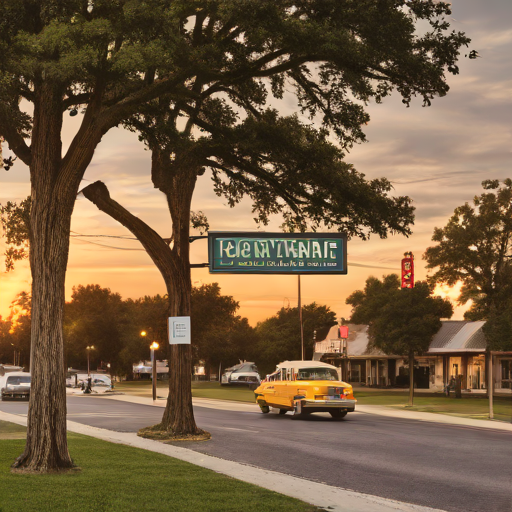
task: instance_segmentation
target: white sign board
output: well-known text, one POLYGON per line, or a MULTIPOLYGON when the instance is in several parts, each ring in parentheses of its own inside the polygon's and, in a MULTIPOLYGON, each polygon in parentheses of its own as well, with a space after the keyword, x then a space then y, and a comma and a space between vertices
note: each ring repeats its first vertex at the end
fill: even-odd
POLYGON ((168 324, 169 344, 191 344, 190 325, 190 317, 169 317, 168 324))

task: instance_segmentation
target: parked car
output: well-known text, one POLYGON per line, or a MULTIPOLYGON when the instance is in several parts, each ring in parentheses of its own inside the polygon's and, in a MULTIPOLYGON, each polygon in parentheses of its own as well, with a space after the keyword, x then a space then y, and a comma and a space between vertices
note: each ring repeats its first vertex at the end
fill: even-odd
POLYGON ((260 384, 261 380, 256 364, 252 362, 245 362, 226 369, 222 375, 221 380, 221 385, 245 385, 256 388, 260 384))
POLYGON ((259 405, 263 413, 269 413, 271 408, 278 409, 280 414, 285 414, 289 411, 293 412, 294 416, 302 417, 315 412, 329 412, 333 418, 338 419, 345 417, 348 412, 353 412, 357 401, 354 397, 352 386, 340 380, 336 366, 316 361, 286 361, 277 365, 276 372, 268 376, 255 391, 256 401, 259 405))
POLYGON ((0 393, 1 399, 5 401, 10 400, 29 400, 31 379, 30 373, 26 372, 10 372, 0 377, 0 393))

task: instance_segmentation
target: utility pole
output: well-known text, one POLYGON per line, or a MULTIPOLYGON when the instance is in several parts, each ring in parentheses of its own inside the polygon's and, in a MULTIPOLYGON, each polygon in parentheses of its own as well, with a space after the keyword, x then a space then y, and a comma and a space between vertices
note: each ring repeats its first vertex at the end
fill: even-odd
POLYGON ((152 371, 152 393, 153 401, 156 401, 157 396, 156 395, 157 372, 157 366, 155 354, 155 350, 159 349, 159 344, 155 341, 154 340, 150 346, 151 351, 152 371))
POLYGON ((301 296, 301 285, 300 274, 298 274, 298 300, 299 320, 300 324, 301 342, 301 360, 305 360, 304 347, 304 339, 303 324, 302 317, 301 296))

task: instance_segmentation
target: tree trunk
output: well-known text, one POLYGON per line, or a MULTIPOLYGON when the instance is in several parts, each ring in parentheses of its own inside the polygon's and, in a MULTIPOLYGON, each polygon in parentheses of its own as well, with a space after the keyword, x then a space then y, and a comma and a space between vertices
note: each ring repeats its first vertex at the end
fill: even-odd
MULTIPOLYGON (((84 196, 96 204, 98 208, 116 219, 131 231, 140 241, 160 271, 165 282, 169 299, 169 316, 190 316, 191 281, 190 276, 189 253, 190 206, 196 179, 196 173, 185 168, 169 168, 170 157, 165 159, 159 150, 153 150, 153 180, 158 188, 166 193, 172 220, 172 249, 163 241, 161 237, 148 226, 110 198, 107 188, 100 182, 93 183, 82 191, 84 196), (159 181, 155 176, 163 177, 159 181), (162 167, 166 168, 164 173, 162 167)), ((192 378, 192 354, 191 345, 168 345, 169 374, 169 393, 162 421, 163 428, 179 435, 196 434, 202 432, 196 425, 193 413, 191 388, 192 378)))
MULTIPOLYGON (((153 154, 162 167, 153 166, 153 181, 166 195, 172 220, 173 236, 173 246, 172 250, 177 272, 172 281, 169 292, 170 316, 191 316, 191 304, 190 247, 190 217, 191 203, 197 177, 197 171, 192 162, 182 161, 168 169, 169 158, 166 152, 162 154, 154 150, 153 154), (167 171, 163 182, 158 180, 162 177, 156 173, 163 168, 167 171), (168 159, 161 162, 162 157, 168 159)), ((192 345, 169 345, 168 351, 170 376, 169 381, 169 392, 166 406, 162 420, 163 427, 177 435, 196 434, 201 432, 195 422, 192 405, 192 345)))
POLYGON ((407 404, 411 407, 413 406, 414 394, 414 351, 410 349, 409 354, 409 385, 410 383, 409 392, 409 404, 407 404))
POLYGON ((25 451, 13 464, 13 468, 22 468, 29 471, 48 472, 72 467, 73 463, 68 451, 66 432, 66 397, 62 326, 65 275, 68 257, 70 224, 76 191, 59 180, 61 157, 60 135, 62 116, 60 101, 61 94, 47 86, 40 88, 35 104, 34 125, 32 136, 31 189, 30 248, 30 262, 33 281, 32 289, 31 354, 31 393, 29 405, 27 439, 25 451))

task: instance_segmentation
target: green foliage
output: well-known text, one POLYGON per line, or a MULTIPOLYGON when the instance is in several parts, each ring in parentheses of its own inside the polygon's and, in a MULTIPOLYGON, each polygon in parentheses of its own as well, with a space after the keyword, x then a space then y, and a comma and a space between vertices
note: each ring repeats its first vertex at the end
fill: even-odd
POLYGON ((489 314, 497 315, 503 309, 504 303, 512 297, 512 203, 512 180, 506 178, 501 187, 498 180, 489 180, 482 182, 483 189, 493 191, 487 192, 473 198, 473 206, 468 203, 456 208, 453 215, 444 228, 435 228, 432 241, 437 243, 425 251, 424 258, 427 262, 427 268, 435 270, 429 278, 429 283, 443 283, 452 286, 459 282, 463 284, 458 301, 462 305, 471 300, 472 304, 464 317, 470 320, 486 319, 489 314))
POLYGON ((5 253, 5 261, 6 271, 14 270, 14 262, 27 258, 28 254, 30 230, 30 211, 31 199, 29 197, 18 204, 17 203, 8 201, 5 206, 0 205, 0 222, 8 247, 5 253))
POLYGON ((7 319, 3 320, 0 316, 0 363, 14 363, 14 352, 16 352, 16 364, 23 366, 28 370, 30 366, 31 321, 31 297, 29 293, 25 292, 20 292, 10 305, 10 313, 7 319))
MULTIPOLYGON (((257 351, 255 359, 262 375, 273 372, 277 364, 286 360, 301 360, 301 335, 298 308, 282 307, 276 315, 258 323, 256 330, 258 338, 257 351)), ((336 324, 336 314, 327 306, 318 305, 314 302, 304 306, 302 312, 304 337, 305 359, 311 359, 314 351, 314 331, 317 331, 317 340, 322 339, 326 335, 329 328, 336 324)))
MULTIPOLYGON (((408 197, 388 198, 392 185, 386 180, 365 181, 363 176, 341 161, 346 149, 366 139, 362 127, 370 120, 363 106, 372 99, 379 102, 396 89, 407 106, 416 95, 428 105, 435 96, 443 96, 448 90, 445 74, 458 72, 457 63, 460 47, 470 43, 465 34, 449 31, 450 4, 420 0, 353 1, 313 0, 305 4, 291 0, 248 0, 115 2, 96 0, 88 13, 86 1, 49 1, 38 4, 5 0, 0 7, 0 126, 13 151, 29 164, 32 156, 22 140, 31 134, 32 119, 20 110, 19 98, 34 102, 43 87, 51 83, 63 114, 68 108, 86 108, 81 134, 92 151, 104 132, 124 121, 152 146, 164 146, 176 165, 186 161, 193 173, 208 166, 213 170, 215 190, 234 205, 246 194, 252 198, 257 221, 266 223, 270 214, 283 213, 287 230, 334 228, 365 239, 371 232, 383 237, 389 232, 409 234, 414 212, 408 197), (286 89, 295 97, 298 110, 324 126, 319 132, 291 117, 280 119, 269 109, 272 95, 281 100, 286 89), (338 140, 338 148, 328 142, 330 134, 338 140), (196 137, 194 127, 205 135, 196 137)), ((88 162, 82 161, 75 172, 83 173, 88 162)), ((69 156, 80 146, 72 144, 69 156)))
POLYGON ((111 364, 111 373, 117 375, 121 361, 120 354, 125 342, 125 331, 129 321, 126 308, 119 294, 113 293, 107 288, 102 288, 98 285, 79 285, 73 288, 72 299, 65 307, 64 331, 65 335, 65 356, 67 360, 67 366, 82 367, 87 367, 87 345, 96 347, 89 354, 91 365, 98 366, 102 362, 111 364))
POLYGON ((501 302, 498 307, 493 307, 489 313, 486 322, 483 327, 483 331, 485 335, 488 349, 494 351, 512 351, 512 298, 509 298, 501 302))
POLYGON ((248 323, 247 319, 241 317, 236 314, 239 308, 239 303, 230 296, 221 295, 221 291, 218 283, 211 283, 192 289, 191 300, 191 325, 192 341, 195 361, 203 360, 206 364, 207 370, 218 368, 220 362, 224 368, 250 358, 254 351, 255 339, 254 329, 248 323))
POLYGON ((385 353, 407 356, 412 352, 420 355, 427 351, 432 338, 441 327, 441 318, 450 318, 454 311, 448 300, 432 296, 432 290, 426 282, 418 281, 412 289, 400 289, 400 279, 395 273, 384 277, 382 281, 372 277, 367 279, 364 291, 355 292, 347 298, 346 302, 353 307, 351 323, 369 324, 368 332, 371 344, 385 353))

